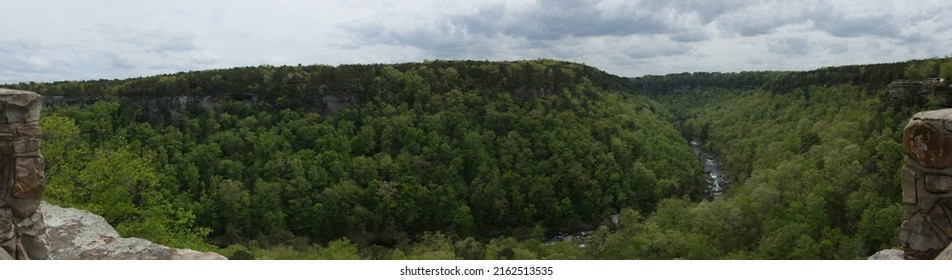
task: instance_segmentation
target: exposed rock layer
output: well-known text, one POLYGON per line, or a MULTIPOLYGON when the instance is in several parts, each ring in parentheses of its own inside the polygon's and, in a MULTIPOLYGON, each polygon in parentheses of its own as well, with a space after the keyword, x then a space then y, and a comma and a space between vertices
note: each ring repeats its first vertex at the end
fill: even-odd
POLYGON ((939 82, 934 79, 928 79, 926 80, 903 80, 892 82, 887 86, 887 90, 890 102, 895 108, 908 108, 926 105, 932 101, 943 107, 952 107, 952 89, 947 84, 939 82))
MULTIPOLYGON (((187 116, 193 116, 207 109, 212 109, 231 102, 236 102, 254 106, 260 102, 257 94, 247 93, 222 93, 222 94, 198 96, 121 97, 119 97, 122 109, 135 110, 134 114, 154 124, 169 124, 183 119, 187 116)), ((351 106, 355 103, 352 97, 335 94, 325 94, 320 96, 316 96, 301 100, 299 105, 310 109, 320 114, 336 114, 340 111, 351 106)), ((43 101, 43 106, 72 105, 90 105, 103 99, 96 97, 46 96, 43 101)), ((260 100, 266 102, 269 100, 260 100)))

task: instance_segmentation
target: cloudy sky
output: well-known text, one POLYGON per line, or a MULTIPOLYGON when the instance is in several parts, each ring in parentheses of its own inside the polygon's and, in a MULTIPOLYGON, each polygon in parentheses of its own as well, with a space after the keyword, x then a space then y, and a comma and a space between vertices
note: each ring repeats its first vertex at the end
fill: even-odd
POLYGON ((197 1, 193 0, 133 1, 40 0, 36 1, 4 1, 0 18, 0 83, 18 82, 123 78, 191 70, 261 65, 384 63, 447 59, 506 60, 549 58, 584 63, 621 76, 702 71, 807 70, 825 66, 901 61, 918 58, 943 57, 952 54, 952 3, 947 0, 931 1, 631 1, 543 0, 521 1, 396 1, 392 0, 326 1, 197 1))

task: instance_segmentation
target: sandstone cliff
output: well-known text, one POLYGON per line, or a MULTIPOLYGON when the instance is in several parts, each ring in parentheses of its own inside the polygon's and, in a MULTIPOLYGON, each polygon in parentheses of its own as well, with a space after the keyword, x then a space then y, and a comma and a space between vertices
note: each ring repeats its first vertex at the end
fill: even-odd
POLYGON ((890 83, 887 87, 889 102, 895 109, 899 109, 905 112, 911 108, 924 106, 931 101, 944 108, 952 107, 952 87, 945 83, 936 81, 932 79, 926 80, 901 80, 890 83))
POLYGON ((49 237, 50 259, 57 260, 103 260, 107 259, 138 260, 225 260, 226 258, 216 253, 208 252, 199 252, 187 249, 179 249, 162 246, 140 238, 122 238, 118 233, 103 217, 82 210, 71 208, 64 208, 44 202, 40 206, 46 224, 49 237))
MULTIPOLYGON (((123 97, 119 99, 122 109, 137 111, 136 114, 154 124, 168 124, 182 120, 185 116, 194 115, 204 110, 218 107, 229 102, 238 102, 253 106, 259 104, 259 98, 257 94, 247 93, 222 93, 222 94, 199 96, 170 96, 148 97, 123 97)), ((296 101, 304 104, 313 104, 311 110, 320 114, 336 114, 341 110, 352 106, 355 102, 352 97, 339 94, 327 94, 320 96, 296 101)), ((99 97, 47 96, 43 100, 43 107, 50 107, 60 105, 90 105, 103 99, 99 97)))

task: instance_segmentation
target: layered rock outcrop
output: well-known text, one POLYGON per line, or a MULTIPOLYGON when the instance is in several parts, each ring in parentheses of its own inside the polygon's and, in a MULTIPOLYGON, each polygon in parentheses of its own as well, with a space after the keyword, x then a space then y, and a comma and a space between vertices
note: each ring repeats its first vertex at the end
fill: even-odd
POLYGON ((887 87, 887 91, 889 98, 889 102, 895 108, 905 111, 913 107, 922 106, 927 104, 933 102, 942 107, 952 107, 952 89, 946 84, 935 79, 929 79, 925 80, 901 80, 890 83, 887 87))
MULTIPOLYGON (((243 103, 253 107, 259 104, 259 95, 250 93, 221 93, 223 94, 196 96, 169 96, 147 97, 120 97, 121 108, 133 110, 136 115, 154 124, 170 124, 201 113, 205 110, 217 108, 232 102, 243 103)), ((310 109, 318 113, 332 115, 355 104, 354 98, 335 94, 326 94, 301 100, 299 106, 312 106, 310 109)), ((103 99, 99 97, 53 96, 46 96, 43 101, 44 106, 48 107, 62 105, 91 105, 103 99)), ((260 100, 265 102, 269 100, 260 100)))

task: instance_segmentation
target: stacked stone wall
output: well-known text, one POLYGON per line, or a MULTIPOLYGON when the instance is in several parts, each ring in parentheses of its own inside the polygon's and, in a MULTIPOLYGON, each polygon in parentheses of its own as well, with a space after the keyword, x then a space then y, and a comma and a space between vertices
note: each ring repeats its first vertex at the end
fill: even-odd
POLYGON ((32 92, 0 89, 0 196, 0 259, 49 259, 46 227, 39 206, 45 185, 44 163, 40 151, 41 131, 38 123, 42 106, 42 96, 32 92))
POLYGON ((901 177, 904 214, 900 237, 906 259, 935 259, 952 241, 952 108, 916 113, 904 129, 903 145, 906 152, 901 177))

